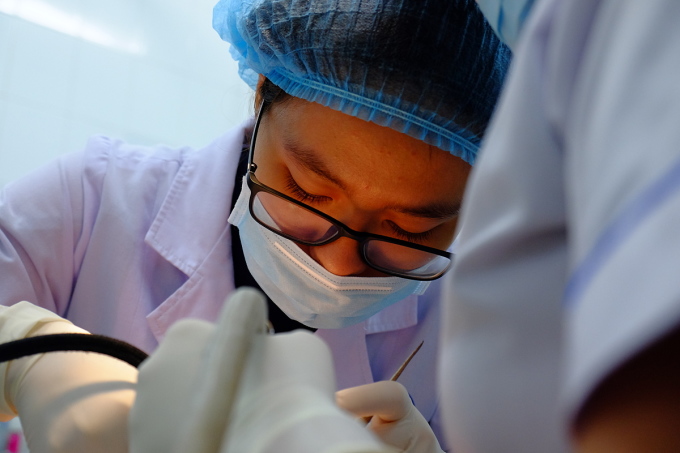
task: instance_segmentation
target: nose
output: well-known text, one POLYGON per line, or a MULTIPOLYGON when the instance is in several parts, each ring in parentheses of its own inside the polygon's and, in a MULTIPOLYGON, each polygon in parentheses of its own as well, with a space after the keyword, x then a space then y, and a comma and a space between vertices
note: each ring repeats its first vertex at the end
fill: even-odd
POLYGON ((359 244, 355 241, 346 237, 342 237, 331 243, 322 246, 310 247, 309 252, 310 256, 327 270, 332 273, 339 276, 360 276, 368 272, 369 268, 364 262, 359 254, 359 244))

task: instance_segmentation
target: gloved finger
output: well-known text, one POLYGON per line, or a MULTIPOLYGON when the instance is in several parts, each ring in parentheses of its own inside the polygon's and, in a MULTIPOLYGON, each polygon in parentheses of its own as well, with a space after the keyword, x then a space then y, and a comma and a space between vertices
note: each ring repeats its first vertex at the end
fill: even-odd
POLYGON ((412 403, 405 387, 399 383, 394 381, 382 381, 341 390, 336 393, 336 402, 338 406, 358 417, 376 417, 385 422, 391 422, 399 420, 406 416, 412 408, 412 403))
POLYGON ((358 416, 373 416, 367 428, 376 435, 384 442, 397 448, 403 453, 443 453, 438 442, 428 423, 412 403, 406 389, 399 383, 392 381, 384 381, 343 390, 336 393, 336 399, 339 406, 348 410, 358 416))
POLYGON ((251 404, 260 404, 268 399, 278 398, 276 394, 280 393, 282 388, 301 387, 327 395, 329 402, 333 404, 333 395, 335 391, 335 377, 330 350, 323 340, 309 332, 304 330, 295 331, 259 338, 252 344, 249 360, 244 372, 239 390, 239 404, 247 406, 251 404))
POLYGON ((334 400, 335 383, 331 353, 327 345, 319 338, 307 331, 298 330, 293 332, 270 336, 258 336, 253 343, 241 381, 228 428, 225 432, 220 453, 276 453, 284 450, 302 453, 354 453, 387 452, 368 430, 364 429, 336 406, 334 400))
POLYGON ((177 437, 176 422, 186 416, 187 409, 191 402, 202 360, 215 324, 195 319, 183 319, 172 325, 157 349, 150 357, 140 365, 136 399, 130 414, 129 427, 131 440, 130 453, 147 453, 151 451, 170 452, 176 447, 177 437))
POLYGON ((241 288, 231 295, 226 302, 210 342, 210 346, 204 358, 199 378, 196 383, 197 392, 194 401, 187 414, 187 422, 182 433, 180 447, 177 451, 192 451, 198 453, 215 453, 220 446, 214 442, 222 438, 228 424, 232 406, 234 402, 243 370, 252 344, 257 335, 264 335, 267 316, 266 302, 262 293, 251 288, 241 288))

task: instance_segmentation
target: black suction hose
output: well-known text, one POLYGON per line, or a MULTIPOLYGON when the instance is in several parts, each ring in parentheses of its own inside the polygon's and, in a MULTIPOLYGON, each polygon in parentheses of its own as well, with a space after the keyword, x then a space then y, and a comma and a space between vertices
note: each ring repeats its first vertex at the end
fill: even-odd
POLYGON ((70 351, 93 352, 108 355, 126 362, 137 368, 149 356, 145 352, 126 342, 102 335, 71 333, 63 333, 31 337, 0 344, 0 362, 8 361, 31 355, 49 352, 66 352, 70 351))

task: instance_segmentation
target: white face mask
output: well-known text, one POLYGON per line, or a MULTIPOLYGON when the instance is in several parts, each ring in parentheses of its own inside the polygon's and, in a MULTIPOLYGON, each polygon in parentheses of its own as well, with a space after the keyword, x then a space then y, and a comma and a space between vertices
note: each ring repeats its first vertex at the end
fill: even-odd
POLYGON ((476 0, 479 7, 489 23, 501 40, 506 44, 514 51, 523 25, 535 0, 476 0))
POLYGON ((361 322, 384 308, 413 294, 421 295, 431 282, 410 280, 397 277, 345 277, 332 274, 303 251, 295 243, 269 231, 252 218, 249 209, 250 191, 244 177, 241 193, 227 222, 239 228, 239 233, 248 269, 261 288, 284 313, 292 319, 314 328, 340 328, 361 322))

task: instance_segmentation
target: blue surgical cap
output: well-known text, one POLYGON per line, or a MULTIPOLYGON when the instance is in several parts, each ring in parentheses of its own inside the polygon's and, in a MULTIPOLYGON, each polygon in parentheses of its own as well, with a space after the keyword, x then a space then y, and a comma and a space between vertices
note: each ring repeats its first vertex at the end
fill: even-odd
POLYGON ((497 37, 477 7, 474 0, 220 0, 213 10, 213 26, 223 39, 231 44, 231 52, 239 64, 240 76, 254 89, 259 75, 262 74, 290 95, 321 104, 342 112, 404 133, 449 152, 472 164, 500 91, 510 59, 511 52, 497 37))

